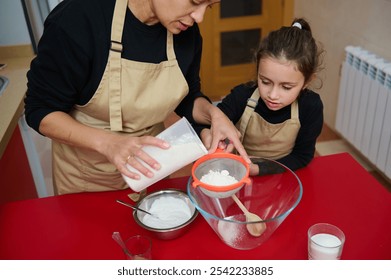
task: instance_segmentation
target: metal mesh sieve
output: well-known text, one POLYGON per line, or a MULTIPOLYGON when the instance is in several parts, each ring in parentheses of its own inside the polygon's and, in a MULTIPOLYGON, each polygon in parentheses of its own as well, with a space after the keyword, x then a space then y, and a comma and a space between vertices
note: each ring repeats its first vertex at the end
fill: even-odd
POLYGON ((239 156, 226 153, 214 153, 216 154, 207 155, 202 157, 194 164, 192 169, 193 183, 193 187, 200 187, 205 194, 209 196, 221 198, 230 196, 240 190, 245 184, 250 182, 249 177, 249 165, 239 156), (220 186, 207 184, 201 181, 202 177, 211 171, 220 172, 224 170, 228 171, 230 176, 234 177, 239 182, 229 185, 220 186))

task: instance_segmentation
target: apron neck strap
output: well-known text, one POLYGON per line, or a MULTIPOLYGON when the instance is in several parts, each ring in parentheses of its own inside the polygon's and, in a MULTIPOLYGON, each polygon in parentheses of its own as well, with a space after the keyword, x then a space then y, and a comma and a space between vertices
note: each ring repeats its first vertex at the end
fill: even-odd
POLYGON ((172 60, 176 60, 176 55, 175 55, 173 39, 173 34, 167 30, 167 39, 166 50, 167 58, 169 61, 172 60))
POLYGON ((118 52, 122 52, 122 38, 124 22, 127 9, 128 1, 129 0, 116 0, 115 6, 112 23, 111 34, 111 50, 117 51, 118 52))
POLYGON ((109 55, 109 69, 110 73, 109 78, 109 93, 110 127, 112 131, 122 131, 122 112, 120 104, 121 102, 121 63, 122 43, 122 39, 123 27, 128 4, 128 0, 116 0, 113 17, 112 23, 111 36, 111 45, 109 55))
POLYGON ((298 104, 298 100, 296 99, 291 105, 291 118, 294 119, 299 119, 298 104))
POLYGON ((256 88, 253 93, 251 97, 247 100, 247 104, 243 114, 241 118, 240 127, 239 129, 241 134, 241 141, 243 141, 243 137, 244 137, 247 126, 253 112, 254 112, 256 105, 257 107, 259 97, 260 97, 258 88, 256 88))

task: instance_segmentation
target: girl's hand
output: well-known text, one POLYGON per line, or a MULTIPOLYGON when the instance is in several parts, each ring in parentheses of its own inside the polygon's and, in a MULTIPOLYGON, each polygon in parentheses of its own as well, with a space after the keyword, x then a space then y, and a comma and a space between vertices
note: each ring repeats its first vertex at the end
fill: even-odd
POLYGON ((252 176, 258 176, 259 174, 259 166, 257 164, 251 163, 250 164, 250 170, 249 175, 252 176))

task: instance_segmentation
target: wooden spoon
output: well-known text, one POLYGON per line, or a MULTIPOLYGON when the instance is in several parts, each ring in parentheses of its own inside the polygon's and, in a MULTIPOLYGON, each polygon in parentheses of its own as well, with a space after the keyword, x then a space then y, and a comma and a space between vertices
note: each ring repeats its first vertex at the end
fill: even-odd
MULTIPOLYGON (((245 206, 243 204, 237 197, 234 193, 231 197, 236 203, 242 211, 246 217, 246 221, 249 222, 263 221, 259 216, 253 213, 249 212, 245 206)), ((248 231, 252 236, 259 237, 266 229, 266 225, 263 223, 253 223, 251 224, 247 224, 246 226, 248 231)))

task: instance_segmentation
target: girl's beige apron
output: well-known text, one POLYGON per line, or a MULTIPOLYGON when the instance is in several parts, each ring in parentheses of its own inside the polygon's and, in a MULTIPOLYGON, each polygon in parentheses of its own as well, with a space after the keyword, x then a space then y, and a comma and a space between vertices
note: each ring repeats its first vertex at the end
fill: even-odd
MULTIPOLYGON (((116 133, 125 133, 132 136, 156 135, 164 129, 163 122, 171 111, 172 112, 188 92, 188 85, 179 67, 174 50, 172 33, 167 31, 167 61, 155 64, 132 61, 121 58, 122 46, 121 42, 124 22, 128 0, 117 0, 116 2, 112 24, 111 37, 112 44, 106 68, 96 92, 89 102, 83 106, 76 106, 70 115, 80 122, 89 126, 112 131, 116 133)), ((56 193, 61 194, 88 191, 102 191, 127 188, 126 184, 118 170, 102 154, 86 149, 76 148, 53 141, 53 181, 56 193)))
POLYGON ((297 101, 293 102, 291 106, 291 118, 282 123, 274 124, 269 123, 258 114, 254 112, 254 110, 260 97, 258 87, 249 99, 245 110, 237 126, 241 133, 243 145, 249 155, 249 156, 260 157, 268 159, 278 159, 287 155, 290 154, 294 146, 300 126, 298 107, 297 101))

